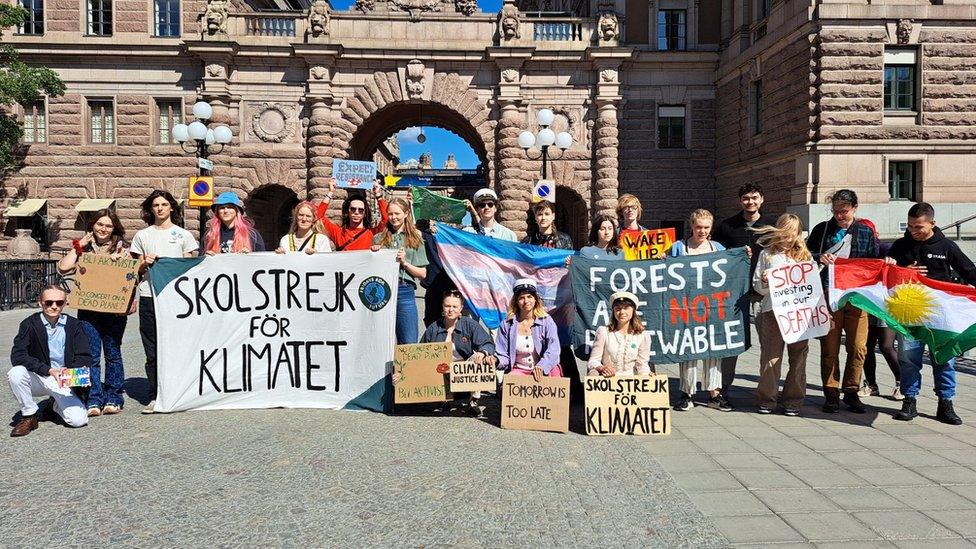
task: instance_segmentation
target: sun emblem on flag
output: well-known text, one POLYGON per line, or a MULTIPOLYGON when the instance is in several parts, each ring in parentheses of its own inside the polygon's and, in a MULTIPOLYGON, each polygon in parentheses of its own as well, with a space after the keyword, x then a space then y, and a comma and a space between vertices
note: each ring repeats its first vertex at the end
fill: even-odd
POLYGON ((932 292, 924 285, 914 282, 897 284, 890 290, 886 303, 887 310, 900 324, 908 326, 919 326, 933 313, 936 306, 932 292))

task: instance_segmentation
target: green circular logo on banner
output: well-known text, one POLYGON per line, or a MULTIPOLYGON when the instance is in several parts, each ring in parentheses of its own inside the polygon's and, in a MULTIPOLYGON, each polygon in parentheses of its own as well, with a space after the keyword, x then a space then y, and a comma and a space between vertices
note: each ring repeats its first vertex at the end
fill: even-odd
POLYGON ((377 311, 383 308, 389 302, 392 295, 391 289, 388 283, 382 278, 375 276, 367 277, 360 285, 359 290, 359 296, 361 301, 366 308, 372 311, 377 311))

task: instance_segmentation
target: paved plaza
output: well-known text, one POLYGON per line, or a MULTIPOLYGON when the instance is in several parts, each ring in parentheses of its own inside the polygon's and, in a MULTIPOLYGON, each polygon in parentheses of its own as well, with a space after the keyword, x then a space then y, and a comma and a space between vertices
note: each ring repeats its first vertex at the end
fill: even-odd
MULTIPOLYGON (((801 418, 757 415, 752 400, 759 350, 750 350, 740 360, 740 379, 731 397, 738 410, 729 414, 699 406, 691 412, 674 412, 674 432, 667 438, 594 437, 500 430, 496 422, 458 416, 390 416, 372 413, 311 410, 210 411, 148 416, 138 414, 145 384, 136 318, 132 317, 125 338, 128 402, 122 416, 93 418, 89 426, 77 431, 45 421, 32 435, 18 440, 0 436, 0 538, 3 546, 464 546, 659 546, 719 546, 976 547, 976 369, 970 361, 960 367, 957 410, 967 423, 956 428, 935 422, 930 372, 925 372, 919 419, 907 424, 890 418, 898 403, 881 398, 868 398, 869 413, 826 415, 819 412, 818 346, 813 344, 808 372, 809 397, 801 418)), ((0 348, 5 372, 13 333, 28 310, 0 312, 0 348)), ((11 418, 15 405, 6 387, 0 390, 0 406, 11 418)), ((878 368, 882 389, 890 391, 890 378, 882 361, 878 368)), ((658 367, 674 378, 677 366, 658 367)))

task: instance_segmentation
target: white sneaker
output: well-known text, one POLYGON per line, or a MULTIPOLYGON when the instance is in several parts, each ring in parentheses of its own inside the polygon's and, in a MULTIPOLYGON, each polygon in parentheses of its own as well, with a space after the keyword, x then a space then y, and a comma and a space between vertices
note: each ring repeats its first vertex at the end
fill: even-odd
POLYGON ((152 400, 148 405, 144 407, 141 413, 144 414, 151 414, 155 413, 155 400, 152 400))
POLYGON ((897 387, 896 387, 893 392, 891 396, 891 399, 897 401, 903 401, 905 397, 904 396, 900 391, 901 390, 897 387))

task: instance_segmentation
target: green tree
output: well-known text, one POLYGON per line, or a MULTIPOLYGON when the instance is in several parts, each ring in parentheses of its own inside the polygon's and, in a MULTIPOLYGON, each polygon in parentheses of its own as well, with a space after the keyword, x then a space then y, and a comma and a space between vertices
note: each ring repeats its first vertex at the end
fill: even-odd
MULTIPOLYGON (((43 67, 31 67, 21 61, 15 48, 9 44, 4 44, 0 50, 0 110, 9 111, 6 115, 0 114, 0 171, 15 165, 14 152, 23 132, 16 119, 10 112, 15 104, 28 104, 38 100, 42 95, 59 96, 65 92, 65 85, 53 70, 43 67)), ((4 30, 20 25, 26 20, 27 11, 20 6, 0 3, 0 44, 3 40, 4 30)))

